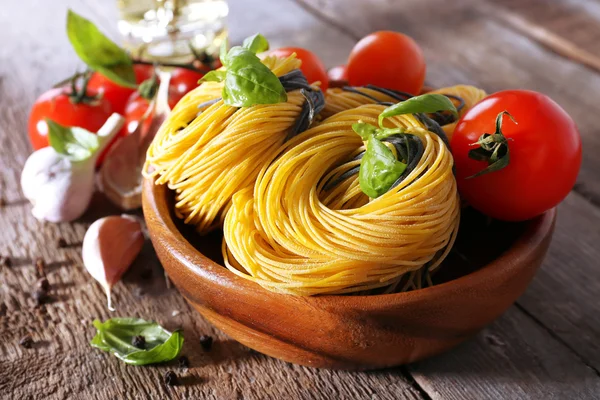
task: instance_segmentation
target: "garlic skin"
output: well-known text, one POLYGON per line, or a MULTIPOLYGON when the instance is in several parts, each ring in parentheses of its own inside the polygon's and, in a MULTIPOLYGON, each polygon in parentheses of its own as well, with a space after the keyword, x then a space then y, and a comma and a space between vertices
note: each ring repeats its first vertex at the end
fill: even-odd
POLYGON ((21 177, 21 184, 24 195, 33 204, 32 213, 36 219, 52 222, 65 222, 77 219, 85 212, 91 200, 94 188, 94 164, 89 162, 80 162, 74 163, 59 154, 51 147, 47 147, 34 152, 26 161, 21 177))
POLYGON ((94 175, 96 158, 119 131, 125 119, 116 113, 111 115, 97 133, 99 141, 99 147, 91 157, 82 161, 72 161, 57 152, 50 146, 36 151, 30 155, 25 164, 21 176, 21 185, 24 195, 33 205, 32 213, 36 219, 52 222, 70 222, 80 217, 86 210, 91 200, 94 189, 94 175))
POLYGON ((85 267, 92 277, 100 283, 106 292, 109 311, 114 311, 111 299, 111 290, 113 285, 118 282, 121 277, 127 270, 140 252, 145 241, 140 222, 136 218, 126 215, 104 217, 94 222, 88 229, 84 237, 82 249, 82 256, 85 267))

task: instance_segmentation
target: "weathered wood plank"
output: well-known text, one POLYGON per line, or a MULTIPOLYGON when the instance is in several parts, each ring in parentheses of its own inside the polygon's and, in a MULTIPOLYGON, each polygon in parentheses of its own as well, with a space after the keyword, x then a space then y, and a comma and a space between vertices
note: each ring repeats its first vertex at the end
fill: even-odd
POLYGON ((595 372, 580 362, 577 357, 557 341, 549 340, 546 331, 534 323, 518 309, 513 307, 495 323, 472 340, 461 346, 457 350, 411 366, 411 371, 417 381, 433 399, 460 400, 504 399, 511 400, 534 399, 595 399, 600 390, 600 382, 595 372))

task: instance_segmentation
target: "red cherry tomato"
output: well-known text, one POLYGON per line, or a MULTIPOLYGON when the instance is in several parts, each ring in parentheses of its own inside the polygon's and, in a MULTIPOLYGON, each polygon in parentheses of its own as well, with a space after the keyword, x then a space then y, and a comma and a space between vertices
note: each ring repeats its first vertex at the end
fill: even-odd
MULTIPOLYGON (((94 133, 98 131, 106 121, 112 113, 112 108, 109 102, 102 97, 90 104, 82 103, 76 104, 72 103, 68 94, 70 89, 62 88, 53 88, 41 95, 35 102, 31 110, 28 125, 28 131, 31 144, 35 150, 49 146, 48 135, 48 127, 45 119, 48 118, 62 125, 72 127, 80 127, 94 133)), ((90 96, 98 95, 96 91, 88 89, 86 93, 90 96)), ((99 166, 106 151, 98 159, 97 165, 99 166)))
POLYGON ((290 56, 292 53, 296 53, 298 59, 302 60, 301 70, 310 84, 317 81, 321 82, 320 90, 325 91, 328 87, 328 80, 327 71, 319 58, 312 52, 303 48, 291 47, 277 49, 269 52, 270 55, 274 55, 283 58, 290 56))
POLYGON ((555 206, 565 198, 575 183, 581 162, 581 139, 575 123, 561 107, 547 96, 536 92, 523 90, 507 90, 488 96, 466 113, 457 124, 451 142, 456 168, 456 178, 461 196, 475 208, 487 215, 501 220, 518 221, 532 218, 555 206), (487 161, 478 161, 469 157, 469 151, 475 148, 471 144, 477 142, 482 133, 494 133, 496 115, 507 110, 518 124, 504 116, 501 129, 508 142, 509 164, 502 169, 472 178, 466 179, 488 166, 487 161))
POLYGON ((198 82, 205 74, 182 68, 175 68, 171 75, 169 95, 169 105, 172 109, 182 97, 190 91, 198 86, 198 82))
MULTIPOLYGON (((143 97, 138 92, 134 92, 128 100, 125 112, 125 123, 120 135, 125 136, 132 133, 138 125, 138 121, 140 121, 146 112, 149 106, 149 101, 143 97)), ((151 123, 152 114, 151 113, 144 122, 143 127, 144 131, 148 129, 151 123)))
MULTIPOLYGON (((135 89, 120 86, 97 72, 94 72, 88 84, 88 88, 97 92, 103 93, 103 96, 112 104, 113 111, 123 115, 124 113, 127 101, 135 89)), ((133 66, 136 77, 136 82, 139 84, 153 75, 153 66, 137 64, 133 66)))
POLYGON ((399 32, 387 31, 378 31, 363 38, 355 45, 350 54, 347 67, 349 83, 354 86, 360 86, 371 84, 382 87, 407 92, 414 95, 419 94, 424 83, 426 68, 424 57, 420 48, 413 39, 399 32))
POLYGON ((348 79, 348 75, 347 66, 345 65, 340 65, 332 68, 328 70, 328 75, 329 81, 347 81, 348 79))

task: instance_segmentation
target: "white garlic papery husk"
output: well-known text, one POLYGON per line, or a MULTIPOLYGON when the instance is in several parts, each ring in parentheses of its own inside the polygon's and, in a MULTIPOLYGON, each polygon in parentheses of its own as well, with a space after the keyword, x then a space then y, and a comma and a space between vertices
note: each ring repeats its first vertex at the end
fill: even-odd
POLYGON ((85 212, 90 202, 94 188, 94 162, 72 162, 59 154, 52 147, 47 147, 34 152, 28 159, 24 167, 21 178, 21 184, 24 195, 33 205, 32 213, 36 219, 52 222, 65 222, 77 219, 85 212))
POLYGON ((127 270, 141 251, 145 240, 140 222, 132 216, 124 215, 104 217, 94 222, 88 229, 84 237, 82 248, 82 258, 85 267, 92 277, 101 284, 106 293, 109 310, 114 311, 111 298, 111 290, 113 285, 119 281, 121 277, 127 270))
POLYGON ((67 157, 58 153, 51 147, 42 148, 30 155, 25 164, 21 177, 21 185, 24 195, 33 205, 32 213, 36 219, 52 222, 70 222, 80 217, 87 209, 94 191, 94 177, 96 158, 119 131, 125 120, 116 113, 110 116, 97 133, 99 144, 98 148, 92 156, 82 161, 72 161, 67 157))

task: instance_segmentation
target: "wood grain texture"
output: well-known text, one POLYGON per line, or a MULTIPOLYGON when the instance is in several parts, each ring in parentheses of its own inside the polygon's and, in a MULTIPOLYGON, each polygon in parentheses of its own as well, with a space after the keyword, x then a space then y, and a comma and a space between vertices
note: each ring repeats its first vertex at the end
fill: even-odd
MULTIPOLYGON (((519 304, 475 339, 452 352, 412 367, 415 383, 405 368, 365 373, 314 370, 281 362, 252 352, 216 331, 186 304, 178 291, 166 289, 161 269, 149 244, 114 293, 119 314, 154 319, 171 328, 183 326, 186 343, 196 343, 201 334, 210 334, 218 338, 211 353, 205 353, 196 346, 183 346, 192 368, 180 371, 175 365, 136 368, 124 365, 109 355, 90 349, 88 342, 93 335, 92 318, 108 319, 104 295, 83 269, 79 252, 86 226, 98 216, 117 212, 98 196, 90 213, 75 224, 40 224, 33 219, 18 187, 20 171, 30 150, 25 133, 27 113, 35 97, 79 66, 63 31, 67 5, 95 20, 105 32, 114 32, 115 2, 63 0, 27 0, 4 4, 0 16, 0 61, 0 195, 9 205, 0 208, 0 255, 10 255, 14 266, 0 268, 0 398, 23 399, 206 398, 210 399, 315 398, 439 399, 488 398, 597 398, 600 323, 597 298, 600 288, 597 269, 600 218, 596 207, 579 195, 573 193, 559 209, 557 232, 544 266, 519 304), (37 308, 29 294, 37 278, 33 261, 39 256, 45 260, 54 300, 37 308), (179 372, 184 385, 166 389, 160 378, 168 368, 179 372), (32 349, 21 348, 17 341, 28 332, 36 342, 32 349), (61 236, 72 246, 61 250, 54 245, 61 236)), ((580 191, 593 200, 600 193, 598 148, 599 138, 596 120, 600 75, 545 48, 489 14, 498 6, 559 34, 587 51, 597 53, 595 36, 585 34, 598 28, 589 18, 598 18, 597 3, 580 0, 552 1, 561 7, 548 26, 541 10, 517 8, 521 2, 491 2, 479 10, 475 1, 407 0, 402 2, 341 0, 337 7, 332 0, 304 0, 316 14, 291 1, 256 1, 230 0, 231 12, 230 27, 234 41, 259 30, 270 37, 274 46, 286 44, 310 47, 330 66, 343 63, 356 38, 375 29, 398 29, 414 36, 424 48, 428 63, 428 82, 437 86, 460 82, 479 84, 492 91, 508 87, 524 87, 544 91, 560 103, 577 120, 584 138, 584 164, 580 179, 580 191), (585 10, 573 26, 560 21, 574 10, 585 10)))

